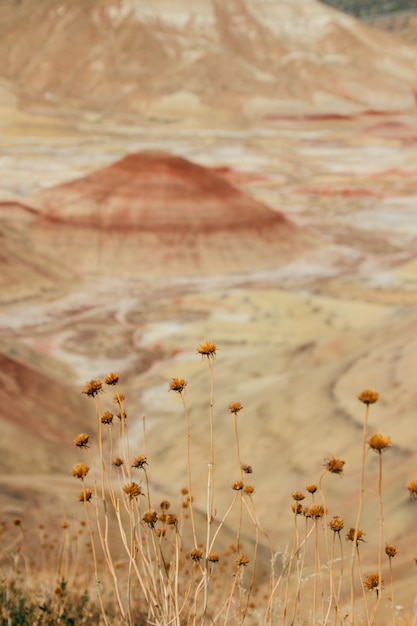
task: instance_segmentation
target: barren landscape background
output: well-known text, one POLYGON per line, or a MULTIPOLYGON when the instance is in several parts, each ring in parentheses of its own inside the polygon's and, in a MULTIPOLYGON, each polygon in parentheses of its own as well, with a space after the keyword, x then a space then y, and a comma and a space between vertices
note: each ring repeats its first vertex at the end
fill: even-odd
MULTIPOLYGON (((167 391, 171 376, 184 376, 191 421, 196 486, 205 493, 208 395, 207 368, 195 352, 204 339, 214 340, 216 471, 218 511, 227 507, 237 459, 230 455, 234 434, 227 404, 236 399, 245 406, 239 417, 242 458, 253 466, 257 508, 273 543, 284 552, 292 530, 291 492, 319 479, 324 457, 334 454, 346 460, 344 476, 329 480, 331 514, 348 517, 356 505, 363 409, 356 396, 366 386, 379 390, 380 400, 371 410, 371 428, 391 435, 393 447, 385 453, 385 536, 397 546, 397 604, 412 610, 415 595, 416 511, 405 486, 417 473, 415 436, 417 341, 417 48, 414 42, 416 16, 409 12, 406 21, 371 25, 313 0, 196 1, 87 0, 76 2, 5 0, 0 5, 0 276, 1 518, 20 516, 29 528, 48 518, 51 525, 81 517, 71 468, 76 459, 73 437, 94 427, 94 408, 81 392, 84 382, 117 370, 126 399, 133 449, 141 447, 143 414, 148 426, 147 451, 156 491, 175 499, 186 481, 184 458, 185 425, 178 399, 167 391)), ((364 561, 372 567, 375 519, 377 457, 369 452, 364 527, 369 536, 364 561)))

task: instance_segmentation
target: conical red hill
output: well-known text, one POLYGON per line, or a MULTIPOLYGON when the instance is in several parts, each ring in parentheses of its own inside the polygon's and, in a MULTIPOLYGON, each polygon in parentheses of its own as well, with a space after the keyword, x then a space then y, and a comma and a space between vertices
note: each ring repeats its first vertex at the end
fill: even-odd
POLYGON ((264 269, 284 263, 307 238, 281 214, 256 201, 234 187, 211 169, 193 163, 183 158, 162 152, 144 152, 130 155, 111 165, 82 179, 60 185, 44 193, 40 199, 43 217, 35 231, 36 245, 59 251, 59 258, 74 268, 86 271, 104 271, 111 274, 205 274, 213 272, 232 272, 264 269))

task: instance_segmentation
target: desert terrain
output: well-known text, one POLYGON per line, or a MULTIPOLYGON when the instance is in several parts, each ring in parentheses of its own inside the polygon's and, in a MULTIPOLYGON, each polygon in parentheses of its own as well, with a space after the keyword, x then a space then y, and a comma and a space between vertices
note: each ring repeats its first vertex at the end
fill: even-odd
MULTIPOLYGON (((0 8, 0 239, 0 382, 1 409, 0 518, 7 521, 19 516, 29 529, 49 521, 53 530, 64 518, 76 525, 82 516, 70 467, 79 460, 72 439, 95 428, 93 402, 81 393, 85 382, 116 370, 126 402, 132 451, 139 454, 143 445, 143 416, 146 420, 146 450, 154 493, 178 502, 187 479, 184 452, 186 426, 179 397, 167 391, 171 377, 185 377, 192 436, 192 455, 197 509, 204 512, 210 385, 207 364, 196 352, 201 341, 212 340, 218 348, 213 362, 216 508, 220 516, 230 501, 230 484, 237 479, 233 421, 226 407, 232 401, 242 402, 239 429, 241 458, 253 467, 254 498, 261 521, 278 553, 287 549, 293 523, 291 493, 319 480, 324 459, 334 454, 346 461, 343 476, 325 477, 330 515, 342 515, 349 526, 357 501, 364 406, 356 399, 362 388, 376 388, 381 398, 370 410, 370 430, 391 435, 392 445, 384 454, 384 536, 399 549, 396 565, 398 617, 412 612, 415 598, 416 504, 410 499, 406 484, 417 475, 415 436, 417 341, 417 48, 411 39, 360 22, 314 0, 206 2, 153 2, 150 10, 143 3, 89 0, 68 8, 50 0, 39 1, 29 20, 30 2, 3 2, 0 8)), ((363 527, 368 536, 363 564, 372 568, 377 535, 377 456, 368 450, 363 527)), ((111 394, 102 394, 102 406, 111 408, 111 394)))

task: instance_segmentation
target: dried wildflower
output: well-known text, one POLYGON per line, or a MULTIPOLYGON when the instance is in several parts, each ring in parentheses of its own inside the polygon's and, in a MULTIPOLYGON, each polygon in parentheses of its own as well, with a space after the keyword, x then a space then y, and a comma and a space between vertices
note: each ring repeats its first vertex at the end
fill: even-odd
POLYGON ((74 440, 74 444, 76 447, 83 448, 88 448, 89 436, 88 434, 82 433, 78 435, 77 435, 74 440))
POLYGON ((208 358, 214 358, 216 353, 216 346, 213 342, 209 341, 204 342, 199 345, 197 352, 198 353, 208 358))
POLYGON ((398 551, 397 550, 395 546, 386 544, 385 551, 386 554, 389 558, 390 559, 396 556, 398 551))
POLYGON ((61 521, 61 528, 66 529, 69 527, 69 523, 67 521, 63 521, 62 523, 61 521))
POLYGON ((301 501, 305 498, 304 494, 300 491, 294 491, 292 494, 292 498, 296 501, 301 501))
POLYGON ((119 420, 126 419, 127 417, 127 415, 125 411, 123 410, 121 410, 116 414, 119 420))
POLYGON ((238 480, 239 481, 235 481, 232 485, 232 489, 238 491, 243 489, 244 484, 242 481, 238 480))
POLYGON ((379 453, 383 450, 391 445, 391 437, 387 436, 380 433, 374 433, 368 438, 367 442, 371 449, 379 453))
POLYGON ((322 518, 325 512, 323 505, 319 504, 313 504, 310 508, 310 516, 315 519, 318 519, 322 518))
POLYGON ((241 468, 243 472, 248 474, 253 473, 253 469, 251 465, 243 464, 242 463, 241 468))
POLYGON ((238 567, 245 566, 249 563, 249 560, 246 555, 242 554, 236 555, 235 562, 238 567))
POLYGON ((86 465, 82 463, 75 464, 72 470, 72 476, 82 480, 85 478, 90 468, 86 465))
POLYGON ((80 493, 79 497, 79 501, 83 502, 87 502, 91 500, 93 494, 91 489, 86 488, 80 493))
POLYGON ((365 542, 364 536, 365 534, 362 529, 357 529, 357 530, 353 527, 351 527, 346 535, 346 540, 353 542, 355 539, 355 535, 356 537, 356 546, 358 546, 359 541, 365 542))
POLYGON ((192 560, 196 562, 199 562, 202 558, 203 554, 202 551, 196 548, 193 548, 190 552, 189 554, 192 560))
POLYGON ((178 519, 176 515, 174 514, 168 514, 166 518, 166 521, 167 525, 172 525, 176 526, 178 523, 178 519))
MULTIPOLYGON (((375 572, 374 572, 367 574, 364 579, 364 587, 370 591, 374 591, 375 590, 378 595, 378 590, 380 586, 379 574, 375 572)), ((381 579, 381 585, 383 581, 381 579)))
POLYGON ((372 389, 365 389, 358 395, 358 399, 363 403, 367 405, 371 404, 376 403, 379 397, 379 393, 372 389))
POLYGON ((338 516, 334 516, 330 522, 329 521, 329 526, 331 530, 338 533, 342 530, 344 526, 344 522, 342 518, 338 516))
POLYGON ((219 561, 219 556, 217 552, 211 552, 208 557, 208 561, 214 563, 219 561))
POLYGON ((94 379, 87 382, 84 386, 82 392, 83 393, 91 397, 95 397, 98 393, 102 391, 102 381, 98 379, 94 379))
POLYGON ((111 372, 105 376, 104 381, 107 385, 115 385, 117 384, 119 380, 119 376, 117 373, 111 372))
POLYGON ((169 501, 167 500, 162 500, 160 504, 160 508, 163 510, 167 510, 169 509, 171 505, 169 501))
POLYGON ((142 490, 140 486, 135 482, 130 482, 132 483, 126 484, 123 488, 123 490, 127 496, 131 499, 135 498, 142 494, 142 490))
POLYGON ((172 378, 169 385, 169 390, 175 391, 181 394, 187 384, 187 382, 182 378, 172 378))
POLYGON ((158 528, 156 531, 156 535, 159 537, 161 537, 165 536, 166 532, 165 528, 158 528))
POLYGON ((113 398, 113 403, 118 404, 119 404, 125 400, 125 395, 121 393, 116 393, 113 398))
POLYGON ((138 455, 140 456, 135 457, 132 462, 132 467, 135 468, 139 469, 145 467, 143 466, 147 465, 147 457, 143 455, 138 455))
POLYGON ((411 499, 417 499, 417 478, 415 479, 413 479, 408 483, 407 488, 409 490, 411 499))
POLYGON ((340 475, 343 471, 343 467, 345 463, 346 462, 334 456, 333 456, 326 458, 324 461, 323 467, 328 471, 331 473, 339 474, 340 475))
POLYGON ((114 466, 118 467, 122 466, 124 462, 122 461, 124 460, 119 457, 116 457, 112 462, 114 466))
POLYGON ((297 502, 292 505, 292 510, 295 515, 301 515, 303 511, 303 508, 300 502, 297 502))
POLYGON ((317 486, 314 484, 310 484, 306 486, 306 490, 311 494, 314 494, 317 490, 317 486))
POLYGON ((237 414, 241 409, 242 411, 243 405, 239 402, 232 402, 228 405, 228 409, 230 413, 237 415, 237 414))
POLYGON ((142 520, 152 528, 154 527, 158 519, 158 515, 156 511, 152 509, 149 510, 143 514, 142 519, 142 520))
POLYGON ((254 487, 251 485, 245 485, 243 489, 243 492, 248 495, 252 495, 254 492, 254 487))
POLYGON ((101 423, 103 424, 107 424, 107 425, 112 423, 113 417, 114 417, 112 413, 108 411, 105 411, 101 417, 101 423))

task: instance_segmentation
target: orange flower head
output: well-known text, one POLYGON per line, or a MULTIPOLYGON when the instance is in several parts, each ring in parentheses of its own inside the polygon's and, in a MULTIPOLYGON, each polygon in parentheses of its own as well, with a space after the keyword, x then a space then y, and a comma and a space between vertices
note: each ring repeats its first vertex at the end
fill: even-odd
POLYGON ((216 349, 216 345, 212 342, 207 340, 199 345, 198 350, 197 348, 197 353, 200 354, 205 357, 214 359, 213 358, 215 357, 217 348, 216 349))
POLYGON ((379 393, 376 391, 372 389, 365 389, 358 395, 358 399, 363 403, 367 405, 376 403, 377 402, 379 397, 379 393))

